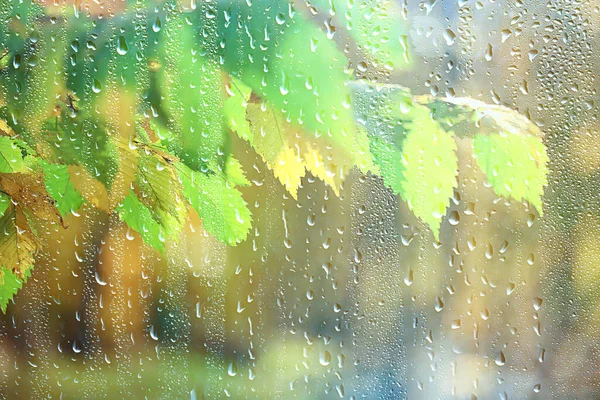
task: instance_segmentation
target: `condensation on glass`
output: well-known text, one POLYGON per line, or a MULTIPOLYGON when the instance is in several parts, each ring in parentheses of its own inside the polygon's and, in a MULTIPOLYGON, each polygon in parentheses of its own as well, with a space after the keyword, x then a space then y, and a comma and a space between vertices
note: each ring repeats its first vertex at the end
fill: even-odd
POLYGON ((592 399, 600 397, 600 295, 600 152, 597 121, 598 101, 600 7, 594 1, 556 0, 323 0, 307 1, 259 0, 104 0, 4 0, 0 5, 0 156, 0 199, 4 231, 0 259, 35 256, 31 269, 2 265, 5 283, 26 281, 0 317, 0 397, 8 399, 225 399, 592 399))

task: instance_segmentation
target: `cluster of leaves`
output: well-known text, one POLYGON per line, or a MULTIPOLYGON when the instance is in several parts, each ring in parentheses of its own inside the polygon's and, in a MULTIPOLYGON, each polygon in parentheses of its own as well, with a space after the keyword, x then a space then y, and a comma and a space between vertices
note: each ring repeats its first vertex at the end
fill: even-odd
MULTIPOLYGON (((439 99, 414 95, 400 86, 376 84, 354 79, 345 56, 332 39, 331 20, 324 31, 311 20, 311 8, 299 9, 286 2, 230 0, 212 4, 204 2, 187 11, 174 1, 148 11, 138 3, 113 18, 97 18, 76 8, 60 9, 61 20, 54 11, 28 2, 17 2, 3 15, 7 22, 0 30, 0 46, 5 50, 0 78, 4 100, 0 141, 0 267, 0 306, 3 310, 30 273, 39 244, 35 228, 40 222, 61 225, 69 213, 76 213, 84 202, 119 216, 144 242, 162 253, 169 238, 177 238, 189 211, 198 213, 206 231, 232 247, 246 238, 253 219, 238 187, 250 185, 239 162, 231 152, 231 134, 238 135, 255 150, 294 199, 307 172, 322 180, 338 195, 351 168, 381 175, 384 181, 438 237, 439 228, 457 183, 458 163, 455 138, 470 135, 476 160, 498 195, 529 201, 541 212, 541 196, 546 180, 546 155, 539 131, 527 119, 510 110, 465 99, 439 99)), ((387 47, 388 40, 362 42, 355 37, 371 64, 386 69, 408 60, 407 52, 387 47)), ((357 36, 374 30, 385 36, 394 31, 393 1, 385 2, 386 18, 379 22, 357 14, 357 36)))
POLYGON ((11 129, 5 124, 0 135, 0 230, 3 234, 0 238, 1 270, 3 282, 0 286, 0 307, 4 310, 8 302, 26 280, 34 263, 34 253, 38 247, 37 226, 42 221, 63 225, 63 216, 82 205, 83 199, 75 189, 70 179, 67 166, 44 161, 25 143, 15 138, 11 129))

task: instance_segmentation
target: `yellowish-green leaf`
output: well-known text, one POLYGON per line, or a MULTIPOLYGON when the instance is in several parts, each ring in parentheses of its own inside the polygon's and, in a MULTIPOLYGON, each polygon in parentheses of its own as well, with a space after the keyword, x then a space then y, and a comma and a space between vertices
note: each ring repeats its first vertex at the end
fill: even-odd
POLYGON ((248 141, 252 146, 253 142, 253 136, 250 130, 250 125, 246 117, 246 110, 251 93, 251 89, 237 79, 232 77, 230 82, 226 87, 228 96, 224 102, 222 110, 227 126, 241 138, 248 141))
POLYGON ((506 197, 511 197, 519 201, 527 200, 536 208, 541 216, 543 212, 541 199, 547 180, 547 169, 546 165, 548 160, 544 144, 539 137, 513 133, 506 134, 476 135, 473 141, 473 147, 477 162, 497 194, 506 197))
POLYGON ((23 156, 21 149, 16 143, 16 141, 6 136, 0 136, 0 173, 9 173, 20 172, 26 169, 26 164, 24 163, 23 156))
POLYGON ((247 107, 247 118, 250 124, 251 130, 251 136, 248 141, 265 162, 269 164, 274 164, 282 150, 287 147, 288 139, 291 135, 290 126, 280 113, 278 113, 265 103, 250 103, 247 107))
POLYGON ((172 236, 179 231, 185 218, 186 210, 182 202, 181 185, 174 170, 173 166, 160 156, 151 152, 141 151, 138 160, 138 171, 136 181, 141 195, 140 199, 150 210, 155 220, 161 225, 168 236, 172 236))
POLYGON ((237 159, 230 155, 225 165, 225 173, 227 180, 237 186, 248 186, 251 184, 246 177, 241 164, 237 159))
POLYGON ((116 157, 118 161, 118 168, 115 174, 115 178, 108 192, 109 207, 112 211, 122 202, 129 193, 132 186, 136 179, 138 170, 138 164, 139 150, 131 141, 129 137, 115 135, 112 139, 112 143, 114 144, 116 157))
POLYGON ((411 112, 412 120, 407 129, 408 133, 403 143, 402 156, 403 169, 400 187, 400 194, 417 217, 430 226, 436 239, 439 237, 439 230, 442 219, 446 213, 447 206, 457 184, 458 160, 456 153, 456 143, 451 133, 446 132, 431 118, 429 110, 423 106, 415 106, 411 112))
POLYGON ((71 177, 71 180, 76 190, 81 194, 85 201, 97 208, 105 211, 108 213, 110 212, 109 201, 109 195, 106 186, 101 181, 94 178, 90 173, 88 169, 83 166, 75 165, 69 165, 69 173, 71 177))
MULTIPOLYGON (((17 204, 19 209, 27 213, 27 217, 34 217, 36 219, 59 224, 63 223, 61 215, 55 205, 55 200, 50 196, 44 183, 44 178, 42 173, 14 173, 12 174, 0 174, 0 186, 3 192, 9 196, 14 204, 17 204)), ((35 222, 31 219, 30 222, 35 222)))
POLYGON ((173 167, 156 155, 142 151, 138 158, 138 169, 136 182, 144 198, 150 199, 149 203, 154 208, 159 208, 176 217, 179 215, 178 207, 178 203, 181 199, 177 196, 180 191, 180 187, 173 167))

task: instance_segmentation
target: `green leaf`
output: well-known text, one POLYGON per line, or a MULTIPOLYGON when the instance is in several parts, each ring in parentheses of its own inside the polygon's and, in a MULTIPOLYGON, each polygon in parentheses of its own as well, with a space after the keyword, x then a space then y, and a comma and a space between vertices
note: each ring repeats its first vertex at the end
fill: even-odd
POLYGON ((164 236, 161 225, 155 221, 150 210, 144 204, 139 201, 134 192, 130 190, 130 192, 116 209, 122 221, 126 223, 129 227, 140 234, 144 242, 161 252, 164 252, 164 236))
POLYGON ((202 56, 203 52, 195 27, 190 25, 182 15, 170 17, 164 27, 163 48, 165 63, 159 76, 163 95, 162 105, 169 116, 169 127, 175 135, 167 147, 187 165, 194 170, 214 169, 223 164, 226 139, 223 117, 220 112, 223 103, 220 70, 216 60, 202 56))
POLYGON ((11 202, 10 196, 4 193, 0 192, 0 217, 2 217, 8 208, 10 206, 11 202))
POLYGON ((361 130, 366 131, 369 143, 369 148, 373 157, 373 161, 379 168, 379 174, 383 179, 385 184, 397 194, 401 194, 404 167, 401 161, 403 145, 406 135, 406 130, 413 118, 410 112, 413 108, 410 93, 407 89, 396 85, 385 85, 360 82, 352 82, 353 97, 356 119, 361 130))
POLYGON ((402 156, 403 171, 400 186, 400 194, 417 217, 430 226, 436 239, 439 237, 439 228, 450 199, 453 195, 454 188, 457 184, 458 160, 456 153, 456 143, 451 133, 445 131, 431 118, 429 110, 423 106, 414 106, 410 113, 412 120, 408 125, 406 138, 403 143, 402 156))
POLYGON ((0 173, 9 173, 20 172, 27 168, 24 162, 21 148, 17 144, 15 140, 5 136, 0 136, 0 173))
POLYGON ((250 103, 247 109, 247 118, 250 128, 250 134, 248 141, 254 149, 268 165, 274 165, 280 153, 288 147, 288 139, 291 135, 291 127, 282 114, 278 112, 266 103, 250 103))
POLYGON ((351 36, 358 51, 362 55, 368 57, 370 69, 360 72, 370 76, 396 68, 409 66, 410 62, 409 48, 407 38, 409 24, 406 22, 405 7, 397 0, 362 0, 358 2, 343 1, 333 2, 329 0, 312 0, 311 5, 316 7, 320 14, 333 13, 332 24, 346 34, 351 36))
POLYGON ((44 179, 45 185, 49 195, 56 201, 55 205, 59 212, 64 217, 70 213, 77 211, 84 202, 83 198, 76 189, 70 177, 67 165, 54 164, 43 162, 44 179))
POLYGON ((96 118, 81 111, 76 118, 72 118, 67 112, 63 112, 58 120, 54 118, 47 120, 43 128, 44 138, 54 149, 56 158, 59 162, 71 165, 82 165, 89 171, 91 175, 101 182, 109 189, 113 182, 118 169, 118 157, 113 141, 109 140, 107 126, 96 118))
POLYGON ((150 210, 154 218, 162 227, 167 235, 171 236, 179 231, 185 218, 186 210, 182 200, 181 190, 182 189, 173 166, 166 162, 163 158, 156 154, 142 150, 139 155, 136 182, 141 195, 140 199, 150 210))
MULTIPOLYGON (((429 96, 413 95, 403 86, 352 82, 357 122, 364 127, 369 135, 371 151, 385 184, 408 200, 413 195, 405 193, 414 185, 414 191, 429 191, 427 186, 436 187, 437 172, 431 172, 422 183, 415 179, 411 182, 404 182, 407 177, 406 163, 419 148, 432 159, 437 156, 441 163, 436 167, 438 171, 451 171, 456 169, 454 150, 456 146, 450 140, 452 136, 471 137, 477 162, 498 195, 528 201, 542 214, 541 196, 547 181, 547 171, 546 164, 548 159, 539 128, 524 116, 506 107, 488 104, 469 98, 436 98, 429 96), (438 146, 426 148, 427 135, 421 135, 422 146, 407 148, 408 137, 414 138, 409 143, 415 144, 414 129, 428 133, 438 132, 438 139, 448 143, 449 147, 444 151, 438 146), (402 165, 395 161, 401 153, 405 160, 402 165), (445 140, 439 131, 442 125, 447 132, 445 140)), ((431 201, 435 198, 441 201, 435 206, 423 201, 413 201, 411 205, 417 215, 431 226, 437 238, 440 217, 445 213, 445 205, 452 194, 452 186, 439 184, 431 201), (437 217, 430 217, 431 206, 435 208, 437 217)), ((447 172, 447 180, 455 182, 454 174, 447 172)))
POLYGON ((452 132, 447 132, 432 118, 430 109, 423 105, 415 104, 409 90, 399 85, 385 85, 357 82, 352 84, 358 123, 367 131, 370 142, 370 148, 374 161, 385 184, 407 201, 409 208, 424 222, 429 225, 436 239, 438 238, 440 225, 455 187, 458 164, 455 139, 452 132))
POLYGON ((250 129, 250 125, 246 117, 246 109, 252 92, 253 91, 239 80, 232 77, 230 83, 227 87, 227 91, 229 95, 224 102, 222 112, 226 122, 227 126, 241 138, 248 141, 252 146, 253 142, 253 136, 250 129))
POLYGON ((57 95, 64 85, 64 77, 63 68, 65 61, 65 53, 66 49, 65 36, 62 32, 62 28, 56 24, 44 25, 37 28, 44 31, 44 35, 38 35, 34 49, 36 62, 26 64, 22 69, 26 70, 25 78, 19 85, 23 94, 16 97, 15 101, 9 102, 9 106, 16 108, 20 116, 19 123, 24 129, 24 137, 28 140, 39 140, 39 134, 46 119, 56 104, 57 95))
POLYGON ((370 151, 372 152, 374 161, 379 168, 379 174, 382 178, 386 186, 390 187, 395 194, 400 194, 402 189, 402 182, 404 178, 404 166, 401 161, 402 153, 402 147, 395 144, 390 140, 383 137, 371 137, 370 142, 370 151))
POLYGON ((446 130, 451 131, 459 138, 467 137, 472 138, 477 134, 513 134, 538 137, 541 141, 543 135, 538 126, 523 115, 505 106, 485 103, 481 101, 466 97, 438 98, 426 95, 411 96, 413 101, 419 104, 427 106, 431 111, 434 119, 443 126, 446 130))
POLYGON ((547 182, 547 169, 546 165, 548 160, 545 147, 539 137, 513 133, 506 134, 476 135, 473 141, 473 148, 477 163, 486 175, 487 179, 499 196, 511 197, 519 201, 527 199, 538 211, 541 216, 543 212, 541 197, 547 182))
POLYGON ((194 171, 181 163, 176 165, 183 188, 183 193, 189 203, 196 211, 202 220, 205 229, 219 240, 229 245, 234 246, 245 239, 251 227, 252 219, 251 213, 240 192, 220 176, 213 174, 206 174, 194 171))
POLYGON ((349 163, 358 164, 354 159, 357 133, 351 106, 351 90, 346 84, 351 77, 347 68, 348 62, 344 54, 328 36, 302 12, 292 12, 289 2, 274 2, 270 0, 255 0, 250 8, 243 2, 225 2, 219 3, 223 8, 219 13, 219 31, 225 44, 219 51, 223 57, 225 70, 242 81, 261 98, 269 102, 271 107, 293 125, 300 126, 312 137, 327 138, 330 144, 344 152, 349 163))
POLYGON ((237 186, 248 186, 251 184, 246 177, 241 164, 237 159, 232 156, 230 156, 227 161, 225 167, 225 174, 228 181, 237 186))
POLYGON ((16 294, 22 287, 23 283, 25 283, 31 272, 32 266, 27 268, 22 278, 16 275, 13 271, 8 268, 4 267, 0 267, 0 308, 4 314, 8 304, 16 294))

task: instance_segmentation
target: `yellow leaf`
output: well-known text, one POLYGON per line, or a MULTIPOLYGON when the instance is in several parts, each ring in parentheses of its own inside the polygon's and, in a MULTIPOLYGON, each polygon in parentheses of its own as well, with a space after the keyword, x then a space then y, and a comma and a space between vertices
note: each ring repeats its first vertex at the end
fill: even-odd
POLYGON ((315 176, 331 187, 335 194, 339 197, 341 185, 348 171, 344 171, 344 166, 338 166, 328 160, 324 159, 318 149, 314 149, 309 143, 306 147, 306 151, 304 156, 306 169, 311 172, 315 176))
POLYGON ((55 201, 48 194, 43 182, 43 175, 37 174, 14 173, 12 174, 4 174, 0 175, 0 186, 5 193, 11 197, 13 203, 17 205, 20 209, 25 210, 29 215, 34 216, 39 220, 63 224, 63 220, 58 210, 55 206, 55 201))
POLYGON ((297 198, 298 187, 306 169, 333 189, 334 193, 339 196, 342 183, 352 168, 356 166, 364 172, 377 172, 378 170, 374 165, 370 151, 368 138, 364 130, 356 130, 347 136, 347 147, 332 145, 330 136, 316 136, 305 131, 303 126, 298 126, 287 120, 282 113, 274 109, 267 103, 250 102, 246 109, 246 118, 249 123, 251 136, 246 139, 265 162, 269 168, 274 170, 275 175, 293 197, 297 198))
POLYGON ((23 212, 17 206, 13 206, 0 220, 0 267, 6 267, 21 279, 34 262, 34 253, 38 248, 38 244, 23 212))
POLYGON ((272 169, 274 174, 285 187, 287 191, 291 194, 293 198, 297 200, 297 196, 298 188, 301 182, 302 177, 305 175, 305 167, 302 159, 292 147, 286 147, 278 154, 277 159, 273 165, 268 165, 270 169, 272 169))

